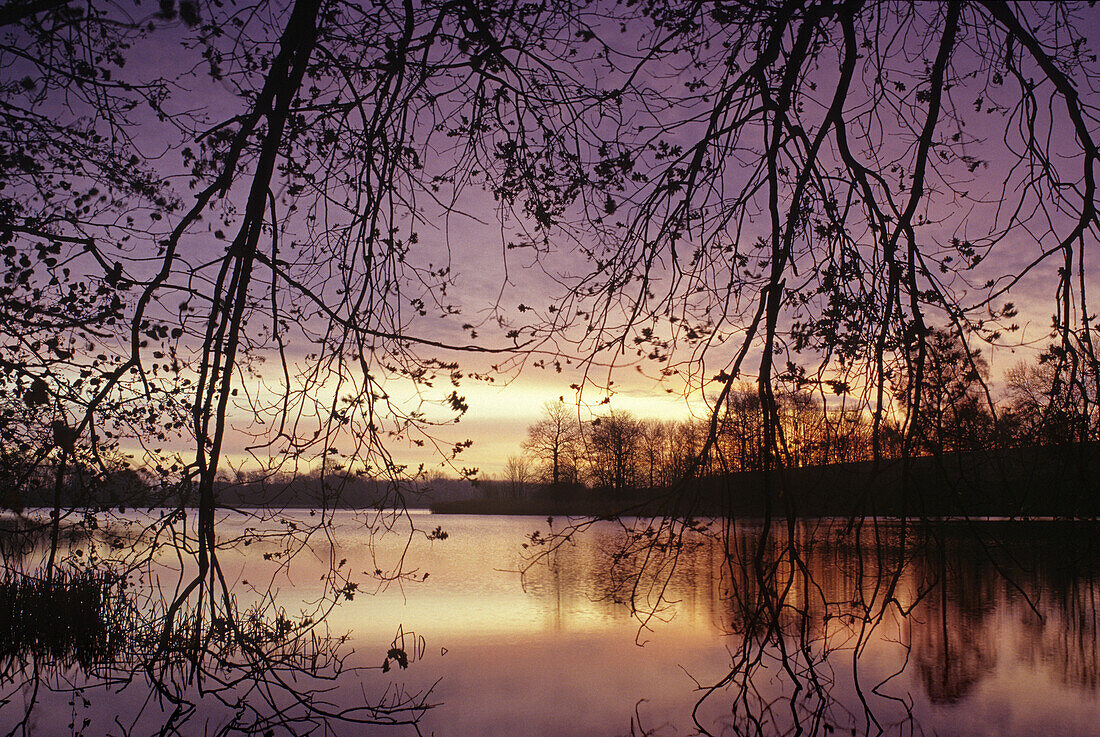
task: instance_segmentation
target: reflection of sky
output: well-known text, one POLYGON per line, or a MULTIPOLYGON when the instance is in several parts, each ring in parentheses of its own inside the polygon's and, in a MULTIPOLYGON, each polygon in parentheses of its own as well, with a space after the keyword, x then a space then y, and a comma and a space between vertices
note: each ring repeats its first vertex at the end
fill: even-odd
MULTIPOLYGON (((685 554, 667 594, 673 603, 644 629, 625 607, 600 594, 607 584, 606 562, 619 533, 614 525, 600 524, 561 550, 551 563, 534 566, 523 580, 515 571, 522 563, 522 543, 532 531, 548 532, 546 518, 415 517, 426 528, 440 524, 450 537, 432 543, 414 538, 407 558, 427 580, 392 587, 339 606, 328 621, 334 632, 352 631, 357 661, 373 665, 399 630, 423 640, 423 659, 395 676, 408 685, 426 687, 443 675, 435 692, 444 705, 426 721, 439 735, 523 734, 625 734, 636 702, 651 728, 668 722, 684 734, 686 717, 698 694, 689 675, 705 683, 723 677, 741 640, 730 632, 730 611, 721 596, 722 560, 707 546, 685 554)), ((1100 694, 1091 682, 1098 662, 1089 626, 1071 623, 1059 589, 1044 590, 1036 597, 1047 624, 1040 626, 1016 590, 967 545, 965 536, 951 539, 951 576, 945 605, 938 588, 917 601, 922 587, 938 574, 934 552, 927 562, 910 563, 895 590, 901 606, 917 605, 908 620, 891 610, 869 637, 858 665, 861 682, 867 690, 910 665, 876 694, 866 693, 887 734, 908 733, 908 728, 893 727, 905 714, 889 697, 913 698, 914 712, 925 733, 983 735, 1085 734, 1100 716, 1100 694)), ((816 654, 824 642, 833 653, 821 670, 830 674, 830 695, 858 716, 851 671, 851 648, 855 646, 859 623, 836 617, 825 624, 812 603, 810 631, 816 654)), ((807 560, 823 595, 840 611, 850 611, 852 577, 858 571, 852 546, 833 548, 835 525, 809 529, 815 548, 807 560)), ((340 551, 355 572, 369 559, 385 566, 405 540, 401 535, 373 549, 344 526, 340 551)), ((1022 568, 1016 583, 1032 593, 1050 564, 1061 565, 1057 548, 1034 557, 1014 546, 1005 549, 1022 568)), ((784 678, 773 663, 757 672, 752 684, 765 696, 785 693, 784 678)), ((875 553, 866 549, 864 596, 883 595, 875 577, 875 553)), ((722 720, 728 692, 722 692, 700 712, 708 719, 722 720)), ((308 563, 293 576, 299 582, 316 581, 324 570, 308 563)), ((309 584, 286 589, 283 594, 310 598, 309 584)), ((1088 601, 1088 586, 1082 579, 1074 595, 1088 601)), ((1046 552, 1052 543, 1045 536, 1033 549, 1046 552)), ((254 555, 244 567, 256 574, 254 555)))
MULTIPOLYGON (((690 712, 700 694, 695 683, 710 684, 725 676, 743 641, 733 628, 736 609, 722 592, 729 590, 728 568, 715 545, 685 548, 667 593, 670 605, 645 627, 605 594, 616 590, 606 565, 623 528, 602 522, 561 549, 548 564, 534 566, 522 580, 523 542, 532 531, 548 532, 546 518, 413 515, 421 527, 443 526, 448 539, 433 542, 399 533, 371 540, 359 514, 339 513, 333 531, 340 568, 361 587, 352 600, 341 602, 324 622, 333 635, 349 634, 346 665, 370 667, 339 683, 331 698, 361 703, 397 686, 411 692, 429 689, 439 707, 426 716, 424 732, 455 737, 627 734, 637 704, 643 727, 665 734, 690 734, 690 712), (418 580, 374 590, 368 570, 395 565, 403 551, 418 580), (407 670, 378 671, 389 647, 402 644, 412 660, 407 670)), ((896 593, 902 607, 916 606, 906 619, 892 607, 865 640, 858 662, 859 683, 885 734, 994 735, 1001 737, 1090 734, 1100 714, 1100 658, 1097 654, 1094 561, 1065 554, 1090 528, 991 525, 978 530, 1001 541, 985 553, 961 526, 944 530, 948 546, 943 565, 935 548, 913 548, 896 593), (945 596, 937 587, 918 596, 944 570, 950 572, 945 596), (898 697, 911 703, 916 724, 907 724, 898 697), (1012 563, 995 570, 987 554, 1012 563), (1020 591, 1031 596, 1039 611, 1033 613, 1020 591)), ((852 652, 860 626, 843 615, 853 612, 854 578, 862 571, 864 596, 884 596, 876 566, 895 559, 895 549, 875 550, 868 528, 861 565, 852 537, 835 524, 805 525, 801 544, 816 586, 807 611, 808 651, 789 650, 796 658, 811 653, 827 691, 827 718, 840 734, 869 733, 854 688, 852 652), (827 620, 819 601, 830 601, 827 620)), ((272 585, 278 605, 292 615, 322 595, 330 555, 321 545, 299 553, 286 572, 262 555, 282 548, 270 541, 221 552, 220 561, 242 609, 272 585)), ((753 698, 781 704, 772 714, 776 734, 782 734, 791 687, 770 647, 752 677, 753 698)), ((141 690, 138 683, 120 693, 92 692, 94 706, 84 710, 100 723, 103 714, 136 714, 141 690)), ((699 712, 704 725, 728 724, 733 690, 718 691, 699 712)), ((229 517, 219 527, 223 540, 256 524, 229 517)), ((35 719, 46 734, 58 715, 43 708, 35 719)), ((799 616, 792 607, 782 615, 790 633, 797 631, 799 616)), ((753 581, 739 577, 733 589, 751 597, 753 581)), ((742 526, 737 532, 750 542, 757 528, 742 526)), ((812 690, 801 691, 804 706, 816 703, 812 690)), ((173 556, 166 549, 160 559, 171 569, 173 556)), ((176 576, 164 570, 162 581, 171 586, 176 576)), ((213 725, 222 712, 209 711, 213 725)), ((879 529, 890 540, 891 525, 879 529)))

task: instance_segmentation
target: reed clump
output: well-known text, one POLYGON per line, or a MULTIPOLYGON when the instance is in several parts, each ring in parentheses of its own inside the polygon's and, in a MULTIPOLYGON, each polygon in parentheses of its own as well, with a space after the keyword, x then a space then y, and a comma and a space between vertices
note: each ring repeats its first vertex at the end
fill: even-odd
POLYGON ((54 576, 32 575, 10 571, 0 574, 0 660, 6 668, 14 663, 26 664, 32 658, 68 665, 77 664, 86 669, 113 660, 123 649, 126 628, 123 583, 111 573, 90 570, 54 572, 54 576))

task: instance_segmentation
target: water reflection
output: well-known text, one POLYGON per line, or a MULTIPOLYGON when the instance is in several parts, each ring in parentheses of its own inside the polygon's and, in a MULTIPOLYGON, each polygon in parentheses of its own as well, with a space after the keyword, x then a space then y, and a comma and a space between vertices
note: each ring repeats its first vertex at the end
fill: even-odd
MULTIPOLYGON (((424 517, 416 526, 429 530, 441 523, 449 536, 371 536, 357 515, 340 513, 328 531, 326 550, 300 546, 290 560, 288 540, 252 520, 224 520, 225 535, 249 542, 222 551, 221 566, 244 628, 233 637, 216 618, 184 617, 171 646, 138 634, 164 617, 164 589, 187 577, 186 562, 166 548, 127 576, 128 648, 110 653, 110 669, 46 649, 7 648, 0 719, 4 734, 25 716, 36 678, 50 673, 30 734, 68 732, 65 683, 96 698, 82 712, 87 734, 141 732, 160 722, 183 734, 219 732, 295 734, 318 728, 335 734, 544 735, 693 734, 1085 734, 1100 720, 1100 665, 1097 650, 1097 543, 1093 524, 1000 522, 919 524, 877 521, 672 525, 643 519, 599 523, 568 539, 555 538, 564 522, 530 518, 424 517), (389 722, 419 721, 418 725, 379 727, 364 703, 392 705, 389 722), (296 697, 311 699, 308 719, 283 718, 296 697), (345 588, 338 604, 328 599, 335 567, 345 588), (202 705, 198 721, 177 712, 183 702, 202 705), (208 663, 206 682, 195 680, 196 661, 208 663), (406 576, 389 576, 402 563, 406 576), (111 726, 120 714, 127 729, 111 726)), ((88 561, 148 533, 140 521, 128 528, 105 524, 69 537, 68 553, 88 561)), ((36 558, 33 534, 2 549, 9 573, 36 558)))
POLYGON ((655 528, 650 521, 637 521, 627 529, 600 528, 574 545, 561 546, 527 574, 538 583, 529 590, 554 598, 565 612, 578 600, 601 607, 609 618, 622 611, 632 611, 643 629, 671 619, 706 620, 730 651, 729 671, 704 685, 702 712, 716 721, 696 726, 741 734, 826 733, 841 729, 864 733, 918 728, 921 719, 989 697, 988 686, 1025 692, 1059 692, 1060 697, 1084 699, 1073 711, 1053 714, 1045 730, 1089 723, 1082 716, 1095 713, 1097 694, 1097 561, 1094 525, 1008 522, 913 524, 867 521, 860 523, 810 521, 766 530, 760 525, 714 526, 703 532, 655 528))
MULTIPOLYGON (((308 734, 340 724, 346 729, 366 725, 413 726, 427 707, 428 691, 414 694, 400 688, 386 689, 367 701, 355 665, 348 664, 347 633, 330 634, 325 620, 337 597, 351 599, 354 588, 337 589, 332 582, 348 580, 329 566, 307 599, 280 596, 276 589, 240 575, 242 565, 272 580, 290 575, 289 562, 304 550, 317 554, 323 547, 303 547, 296 520, 251 518, 237 518, 225 525, 224 560, 238 572, 228 580, 220 556, 210 564, 212 585, 195 571, 200 561, 193 553, 185 514, 176 521, 157 514, 135 514, 127 518, 69 518, 60 530, 62 566, 42 568, 43 553, 55 544, 51 526, 34 517, 4 520, 0 591, 0 735, 308 734)), ((395 644, 374 663, 373 670, 408 666, 408 654, 395 644)), ((325 528, 302 523, 305 536, 325 528)))

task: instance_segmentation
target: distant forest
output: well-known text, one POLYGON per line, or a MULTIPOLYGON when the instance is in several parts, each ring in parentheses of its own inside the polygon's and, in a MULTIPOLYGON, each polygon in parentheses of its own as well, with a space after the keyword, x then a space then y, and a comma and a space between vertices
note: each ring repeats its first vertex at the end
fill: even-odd
POLYGON ((1098 439, 1092 398, 1081 383, 1068 380, 1051 351, 1032 363, 1021 362, 1006 372, 1000 401, 992 398, 986 362, 943 332, 935 331, 931 343, 935 349, 919 383, 897 376, 898 403, 911 402, 910 392, 919 392, 927 413, 905 425, 890 417, 873 418, 863 410, 864 402, 845 402, 848 387, 812 385, 796 376, 772 395, 778 420, 775 427, 777 453, 768 456, 768 428, 758 387, 743 382, 731 389, 714 419, 716 435, 708 444, 712 418, 673 421, 639 418, 627 412, 611 411, 588 422, 578 422, 576 408, 560 402, 545 404, 543 416, 529 427, 522 454, 509 457, 503 480, 514 487, 532 483, 585 486, 616 491, 637 488, 665 488, 687 478, 704 478, 776 468, 799 468, 950 454, 1087 443, 1098 439))
POLYGON ((529 427, 522 454, 509 457, 497 494, 497 510, 566 512, 572 504, 595 513, 612 513, 610 505, 581 503, 567 489, 593 488, 647 513, 668 513, 669 508, 651 503, 665 497, 634 492, 668 490, 690 479, 697 493, 675 501, 685 512, 760 514, 767 512, 769 495, 776 499, 773 511, 807 515, 837 514, 1030 515, 1095 516, 1100 509, 1095 500, 1100 472, 1093 396, 1083 383, 1072 379, 1054 348, 1031 362, 1019 362, 1005 373, 999 399, 993 398, 986 361, 945 331, 932 331, 930 358, 918 381, 903 373, 894 381, 897 401, 911 406, 917 395, 926 412, 905 424, 892 417, 869 417, 862 402, 845 402, 849 386, 815 385, 793 373, 787 385, 768 397, 748 382, 734 386, 713 418, 672 421, 642 418, 616 410, 586 422, 578 422, 576 409, 560 402, 545 404, 543 416, 529 427), (774 437, 769 438, 764 401, 774 401, 774 437), (544 502, 536 505, 507 503, 532 495, 544 502))
MULTIPOLYGON (((775 498, 775 510, 803 514, 1047 514, 1090 517, 1100 511, 1093 499, 1099 473, 1093 400, 1081 382, 1067 380, 1064 365, 1051 350, 1029 363, 1022 361, 1005 373, 999 400, 994 401, 984 360, 944 332, 934 331, 930 344, 936 348, 919 382, 897 376, 897 401, 912 402, 914 391, 929 410, 909 425, 845 406, 848 387, 813 385, 797 378, 771 396, 778 419, 771 440, 761 392, 745 381, 733 387, 712 419, 660 420, 614 410, 582 422, 576 405, 548 401, 500 475, 451 479, 438 472, 423 472, 399 483, 334 464, 307 474, 223 473, 218 482, 218 502, 221 507, 357 508, 405 506, 450 511, 610 515, 623 510, 660 514, 671 511, 653 500, 675 499, 680 513, 765 514, 768 497, 775 498), (695 495, 661 495, 687 483, 696 489, 695 495)), ((108 474, 84 478, 74 470, 61 485, 49 473, 13 494, 14 485, 5 483, 3 505, 11 509, 53 505, 58 493, 64 506, 95 508, 193 505, 186 486, 164 490, 144 471, 120 467, 108 474)))

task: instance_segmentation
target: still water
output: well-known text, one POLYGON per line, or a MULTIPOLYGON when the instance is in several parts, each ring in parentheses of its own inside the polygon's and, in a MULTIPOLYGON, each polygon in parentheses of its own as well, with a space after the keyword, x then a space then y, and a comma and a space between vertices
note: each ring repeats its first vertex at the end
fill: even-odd
MULTIPOLYGON (((326 668, 265 675, 203 680, 192 667, 160 672, 143 665, 124 678, 41 652, 3 659, 0 723, 4 734, 158 734, 230 734, 239 728, 274 734, 320 734, 581 736, 722 734, 1090 735, 1100 723, 1100 655, 1097 644, 1100 554, 1093 526, 1051 522, 944 523, 930 526, 812 521, 763 529, 760 523, 668 530, 646 519, 596 523, 557 545, 538 543, 567 525, 562 519, 412 514, 387 535, 376 534, 377 520, 361 513, 337 512, 330 527, 310 532, 308 511, 265 520, 230 516, 220 521, 219 535, 240 541, 219 551, 222 577, 242 612, 254 607, 322 620, 337 655, 326 668), (149 688, 153 674, 187 681, 193 709, 181 709, 168 692, 149 688), (264 721, 270 703, 313 710, 308 721, 264 721), (377 705, 400 707, 383 721, 413 721, 417 724, 374 726, 377 705)), ((172 590, 188 578, 189 557, 163 545, 130 574, 130 595, 152 601, 151 590, 172 590)), ((103 522, 94 534, 68 542, 69 561, 140 549, 148 526, 131 519, 142 532, 122 534, 123 522, 103 522)))

